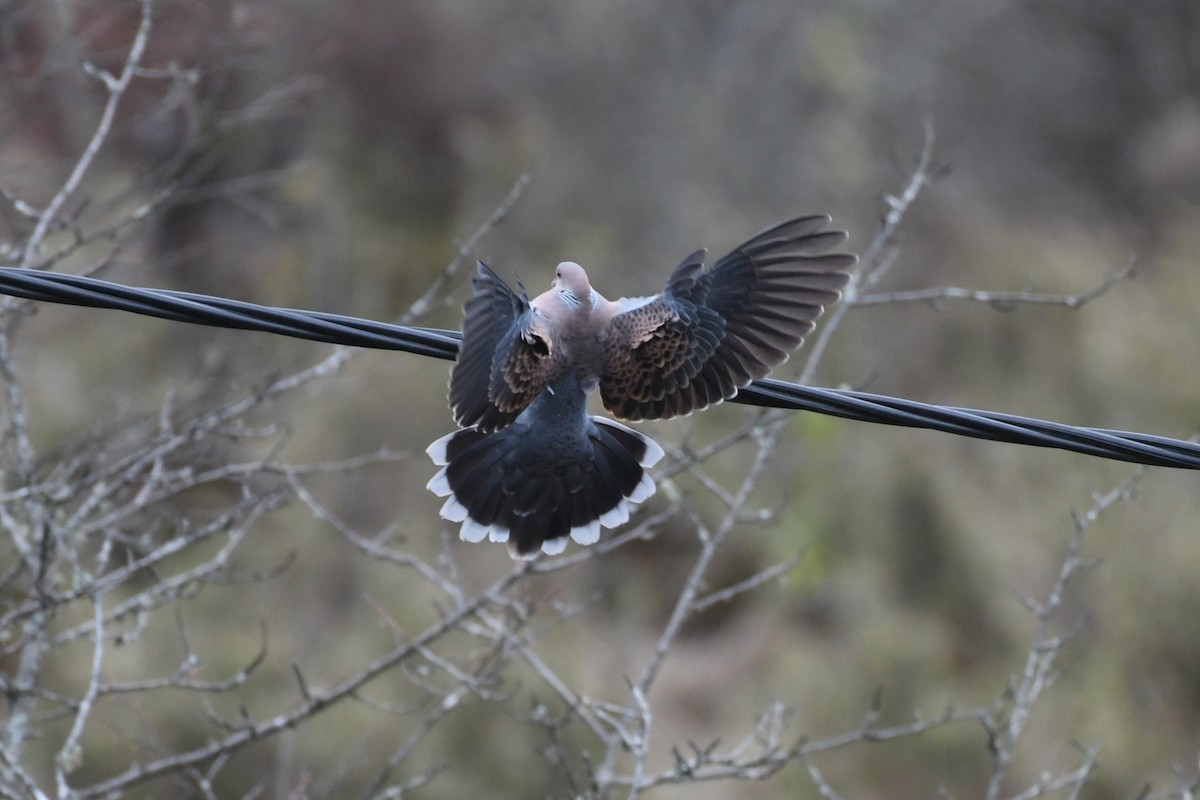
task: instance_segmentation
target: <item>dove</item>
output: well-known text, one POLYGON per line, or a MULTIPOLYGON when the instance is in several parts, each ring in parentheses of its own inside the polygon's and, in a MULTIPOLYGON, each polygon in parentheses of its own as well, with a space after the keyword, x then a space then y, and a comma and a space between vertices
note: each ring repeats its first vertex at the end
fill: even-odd
POLYGON ((796 218, 761 232, 706 268, 702 249, 682 260, 658 295, 607 300, 592 287, 585 269, 575 262, 559 263, 550 289, 530 300, 519 279, 517 292, 479 261, 464 312, 461 348, 449 380, 449 404, 459 429, 434 441, 426 451, 439 470, 426 487, 445 501, 439 515, 460 525, 461 540, 506 542, 515 558, 563 553, 570 539, 582 546, 597 543, 603 528, 615 529, 629 520, 630 508, 655 494, 655 484, 648 472, 665 454, 651 438, 615 420, 587 414, 588 394, 596 390, 605 409, 626 422, 683 416, 729 399, 785 361, 811 330, 825 307, 839 300, 857 256, 829 251, 847 239, 845 231, 826 229, 831 217, 821 215, 796 218))

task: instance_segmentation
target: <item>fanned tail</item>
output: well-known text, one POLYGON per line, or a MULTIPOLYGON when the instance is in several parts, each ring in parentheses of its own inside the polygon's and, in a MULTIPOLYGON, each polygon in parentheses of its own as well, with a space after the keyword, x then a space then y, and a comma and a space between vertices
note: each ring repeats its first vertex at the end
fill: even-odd
POLYGON ((426 451, 435 463, 443 467, 426 485, 435 495, 448 498, 440 511, 443 518, 461 523, 460 538, 466 541, 507 541, 514 556, 528 558, 540 551, 552 555, 563 552, 569 538, 584 546, 598 541, 601 527, 615 528, 628 521, 630 505, 644 501, 655 492, 655 485, 645 470, 661 460, 664 451, 653 440, 625 426, 604 418, 590 417, 585 438, 563 445, 532 434, 529 426, 520 423, 488 434, 471 427, 457 431, 435 441, 426 451))

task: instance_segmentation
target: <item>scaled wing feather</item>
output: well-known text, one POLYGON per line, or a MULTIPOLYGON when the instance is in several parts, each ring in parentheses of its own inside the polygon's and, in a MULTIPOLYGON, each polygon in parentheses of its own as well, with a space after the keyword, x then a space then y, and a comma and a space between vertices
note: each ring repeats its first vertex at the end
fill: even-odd
POLYGON ((516 417, 551 380, 554 363, 550 333, 542 318, 523 295, 516 294, 481 261, 472 282, 473 294, 464 306, 463 336, 458 358, 451 372, 449 398, 455 421, 462 427, 477 426, 483 432, 494 431, 511 424, 516 417))
POLYGON ((733 397, 741 387, 764 376, 804 340, 825 306, 837 301, 849 277, 845 270, 856 261, 853 255, 825 252, 845 240, 845 232, 824 230, 828 216, 810 216, 783 223, 753 237, 705 271, 702 250, 682 261, 659 296, 615 315, 611 321, 599 391, 606 408, 619 417, 633 420, 674 417, 733 397))

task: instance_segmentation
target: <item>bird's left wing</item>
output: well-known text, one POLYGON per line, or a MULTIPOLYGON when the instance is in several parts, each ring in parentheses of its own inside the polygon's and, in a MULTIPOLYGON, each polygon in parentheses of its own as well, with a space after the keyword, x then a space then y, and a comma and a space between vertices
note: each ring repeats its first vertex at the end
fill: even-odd
POLYGON ((824 230, 828 216, 808 216, 782 223, 749 240, 705 270, 702 250, 685 259, 672 275, 661 295, 623 302, 611 321, 606 341, 605 366, 599 384, 603 405, 618 417, 635 420, 674 417, 735 396, 738 390, 782 363, 812 329, 824 306, 837 301, 849 275, 845 270, 857 260, 852 254, 825 252, 846 239, 844 231, 824 230))
POLYGON ((531 306, 523 291, 518 295, 487 266, 480 262, 472 282, 473 294, 464 306, 463 336, 458 357, 451 372, 449 398, 455 421, 464 428, 475 424, 484 433, 508 426, 549 382, 554 372, 554 356, 551 332, 544 316, 531 306))

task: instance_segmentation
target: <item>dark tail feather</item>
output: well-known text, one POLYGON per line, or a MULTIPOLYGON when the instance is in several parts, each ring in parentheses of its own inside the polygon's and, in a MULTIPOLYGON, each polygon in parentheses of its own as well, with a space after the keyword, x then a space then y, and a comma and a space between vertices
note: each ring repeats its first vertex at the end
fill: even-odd
POLYGON ((531 557, 539 551, 553 555, 563 552, 569 538, 584 546, 597 542, 601 527, 615 528, 629 520, 629 505, 642 502, 654 493, 655 485, 645 470, 664 456, 661 447, 638 432, 607 419, 592 416, 586 444, 573 453, 549 455, 544 447, 530 445, 520 424, 487 434, 468 427, 436 440, 426 451, 435 464, 443 467, 426 485, 436 495, 447 498, 440 516, 461 523, 460 538, 466 541, 506 541, 517 557, 531 557))

